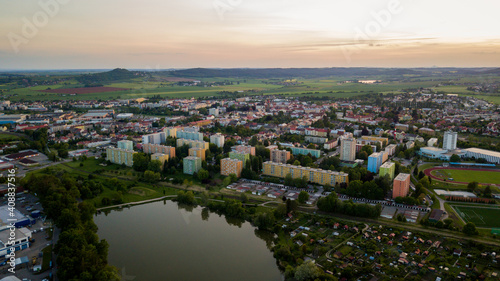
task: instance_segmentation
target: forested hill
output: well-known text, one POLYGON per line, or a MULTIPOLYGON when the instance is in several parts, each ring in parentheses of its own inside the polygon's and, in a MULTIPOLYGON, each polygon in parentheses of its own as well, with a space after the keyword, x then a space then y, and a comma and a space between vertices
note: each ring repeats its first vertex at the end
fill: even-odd
POLYGON ((86 85, 99 84, 116 81, 121 81, 131 79, 136 77, 141 73, 131 71, 124 69, 117 68, 111 71, 99 73, 91 74, 87 74, 76 77, 76 80, 86 85))
POLYGON ((264 68, 260 69, 254 68, 213 69, 207 68, 198 68, 181 70, 165 71, 159 72, 159 74, 167 76, 193 78, 211 78, 215 77, 226 78, 287 78, 291 77, 314 78, 337 76, 338 77, 356 77, 393 76, 401 76, 405 75, 420 76, 418 75, 427 76, 456 75, 464 74, 471 75, 485 74, 495 70, 492 68, 372 68, 356 67, 350 68, 336 67, 334 68, 264 68))

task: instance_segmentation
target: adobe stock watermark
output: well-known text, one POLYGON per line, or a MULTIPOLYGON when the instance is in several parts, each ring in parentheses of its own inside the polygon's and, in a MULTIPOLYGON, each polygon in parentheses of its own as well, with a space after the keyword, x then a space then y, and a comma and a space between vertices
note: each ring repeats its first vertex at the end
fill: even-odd
POLYGON ((345 58, 349 64, 351 61, 351 55, 360 53, 363 47, 361 45, 364 43, 368 43, 380 34, 384 28, 388 27, 392 21, 393 16, 400 14, 404 9, 402 5, 400 0, 391 0, 387 3, 386 7, 376 12, 371 10, 370 14, 372 18, 369 22, 368 21, 362 29, 358 27, 355 28, 354 44, 347 46, 342 46, 341 48, 345 58))
POLYGON ((16 54, 19 53, 21 45, 26 44, 38 34, 39 30, 47 26, 51 18, 54 18, 60 11, 62 6, 67 4, 72 0, 39 0, 38 3, 40 10, 36 11, 30 18, 26 17, 21 17, 22 25, 21 29, 19 33, 9 32, 7 36, 12 48, 16 54))
POLYGON ((224 14, 227 12, 233 11, 234 10, 243 3, 243 0, 214 0, 213 5, 214 8, 218 16, 221 21, 224 20, 224 14))

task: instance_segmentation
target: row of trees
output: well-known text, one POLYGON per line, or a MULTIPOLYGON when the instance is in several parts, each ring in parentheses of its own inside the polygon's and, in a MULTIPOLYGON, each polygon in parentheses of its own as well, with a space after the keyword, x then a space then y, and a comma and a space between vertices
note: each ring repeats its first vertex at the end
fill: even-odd
POLYGON ((108 244, 105 240, 99 240, 97 233, 97 227, 93 221, 93 216, 95 212, 95 208, 92 204, 85 201, 78 203, 80 195, 73 179, 69 177, 64 177, 61 179, 53 175, 41 174, 39 175, 32 175, 23 182, 23 185, 37 194, 41 201, 48 218, 52 219, 61 231, 55 250, 57 257, 58 268, 57 275, 60 280, 120 280, 116 268, 107 264, 108 244))
POLYGON ((354 203, 351 201, 342 201, 338 198, 336 193, 332 192, 331 194, 326 197, 320 198, 317 203, 318 209, 325 212, 338 213, 353 216, 369 218, 379 218, 382 209, 380 204, 373 206, 368 204, 364 204, 354 203))

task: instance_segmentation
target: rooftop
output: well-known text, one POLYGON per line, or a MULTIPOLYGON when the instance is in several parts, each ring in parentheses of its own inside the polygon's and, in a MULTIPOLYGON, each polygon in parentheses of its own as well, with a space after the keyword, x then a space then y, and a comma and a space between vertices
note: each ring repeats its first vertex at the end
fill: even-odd
POLYGON ((500 157, 500 152, 499 152, 488 150, 477 148, 466 148, 468 149, 463 149, 468 152, 482 154, 495 157, 500 157))
POLYGON ((395 179, 396 180, 401 181, 405 181, 410 175, 411 174, 401 173, 400 174, 399 173, 395 179))

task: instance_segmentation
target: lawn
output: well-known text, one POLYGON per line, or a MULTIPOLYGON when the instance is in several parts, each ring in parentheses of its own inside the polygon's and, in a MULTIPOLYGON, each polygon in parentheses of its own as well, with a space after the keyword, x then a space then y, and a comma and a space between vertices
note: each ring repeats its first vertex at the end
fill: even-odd
POLYGON ((433 171, 432 174, 439 177, 444 178, 438 174, 440 173, 448 178, 453 178, 453 181, 462 182, 471 182, 475 181, 481 183, 500 184, 500 172, 488 171, 461 170, 444 169, 442 170, 433 171))
POLYGON ((500 227, 500 220, 497 218, 500 217, 500 208, 490 207, 479 207, 473 206, 455 205, 451 205, 456 211, 461 218, 466 222, 470 222, 474 223, 478 227, 482 227, 493 228, 500 227))
POLYGON ((42 266, 41 272, 44 272, 50 269, 50 263, 52 259, 52 245, 49 245, 42 250, 43 253, 42 266))
POLYGON ((3 141, 11 141, 20 140, 21 138, 17 136, 13 135, 0 133, 0 140, 3 141))

